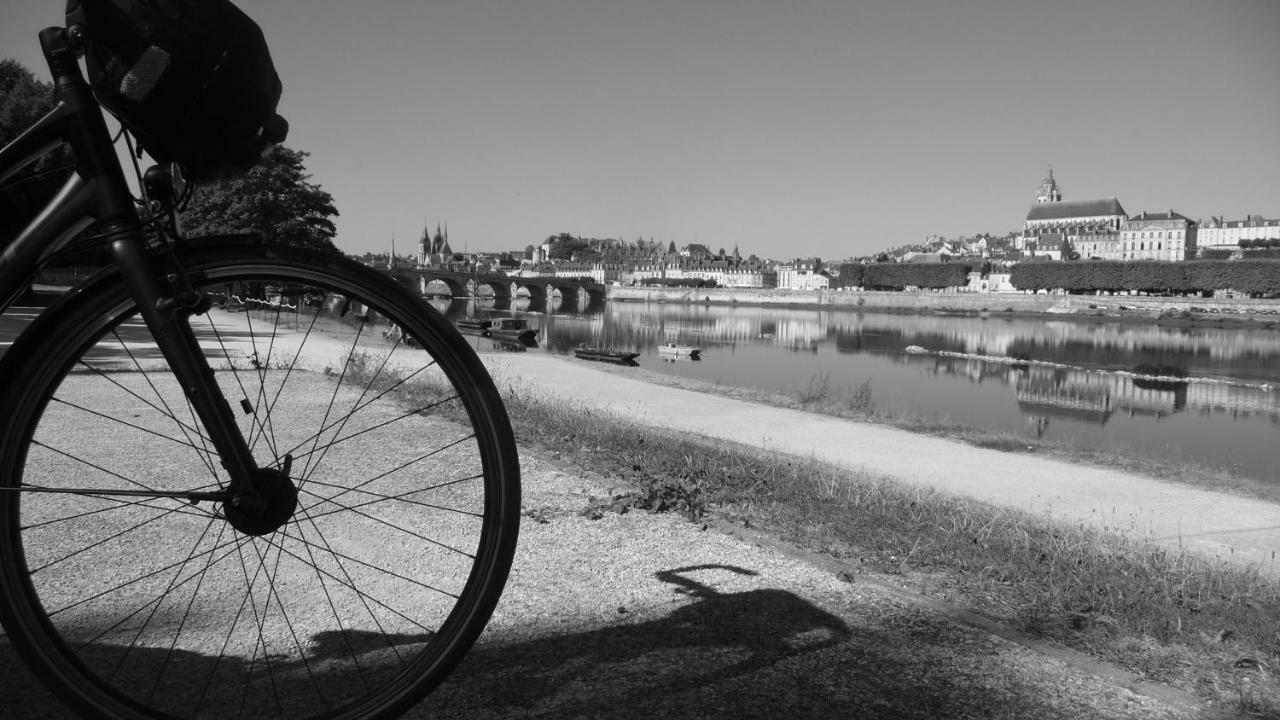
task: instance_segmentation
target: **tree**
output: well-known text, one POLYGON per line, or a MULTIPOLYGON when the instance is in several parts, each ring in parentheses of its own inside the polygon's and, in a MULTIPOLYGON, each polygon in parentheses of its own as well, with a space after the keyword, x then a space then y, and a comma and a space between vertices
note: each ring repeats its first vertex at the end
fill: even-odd
POLYGON ((1080 255, 1075 249, 1073 244, 1070 239, 1064 238, 1061 243, 1059 248, 1062 261, 1063 260, 1076 260, 1080 259, 1080 255))
MULTIPOLYGON (((32 72, 15 60, 0 60, 0 147, 6 145, 54 107, 55 101, 52 85, 36 78, 32 72)), ((0 190, 0 243, 15 236, 35 214, 43 206, 51 199, 70 171, 70 170, 35 176, 0 190)), ((44 172, 68 161, 71 155, 65 147, 34 165, 30 170, 36 173, 44 172)))
POLYGON ((332 242, 337 231, 331 218, 338 215, 331 195, 316 184, 310 183, 303 162, 308 153, 277 145, 264 159, 243 175, 196 188, 192 200, 182 216, 183 229, 189 236, 247 233, 259 233, 267 242, 339 252, 332 242))

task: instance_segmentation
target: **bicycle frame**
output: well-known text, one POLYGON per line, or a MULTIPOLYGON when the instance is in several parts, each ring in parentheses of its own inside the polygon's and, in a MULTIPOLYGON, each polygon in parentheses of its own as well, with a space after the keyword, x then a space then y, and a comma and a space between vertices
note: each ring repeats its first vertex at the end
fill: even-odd
POLYGON ((31 283, 42 259, 64 248, 77 234, 96 223, 110 249, 115 266, 136 301, 142 317, 206 431, 230 477, 230 489, 215 493, 189 493, 189 498, 228 501, 250 512, 262 507, 262 496, 255 491, 253 475, 259 470, 188 323, 189 315, 201 312, 197 298, 190 297, 184 277, 177 273, 163 275, 146 249, 139 215, 101 110, 79 66, 77 49, 65 29, 53 27, 40 31, 39 38, 55 84, 57 104, 53 110, 0 151, 0 183, 64 143, 70 145, 76 158, 75 171, 54 198, 0 253, 0 313, 8 309, 31 283))

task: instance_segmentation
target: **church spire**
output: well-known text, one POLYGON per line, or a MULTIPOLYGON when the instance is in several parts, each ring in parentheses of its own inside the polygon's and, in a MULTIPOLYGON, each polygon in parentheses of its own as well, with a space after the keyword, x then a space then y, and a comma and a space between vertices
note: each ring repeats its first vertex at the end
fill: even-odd
POLYGON ((1038 190, 1036 197, 1036 204, 1055 202, 1062 201, 1062 194, 1053 176, 1053 171, 1051 166, 1048 171, 1048 175, 1042 182, 1038 190))

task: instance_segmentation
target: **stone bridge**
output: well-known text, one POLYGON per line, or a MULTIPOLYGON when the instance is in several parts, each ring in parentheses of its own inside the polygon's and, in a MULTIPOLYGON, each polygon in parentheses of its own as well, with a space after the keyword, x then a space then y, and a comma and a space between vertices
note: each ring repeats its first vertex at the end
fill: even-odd
POLYGON ((415 269, 396 269, 392 274, 398 281, 424 295, 428 294, 427 284, 437 281, 443 284, 453 298, 464 298, 478 295, 481 287, 490 287, 495 299, 501 302, 513 299, 520 289, 524 289, 533 304, 548 304, 556 291, 561 295, 561 309, 575 308, 588 309, 602 306, 607 296, 606 287, 590 278, 534 277, 514 277, 496 273, 491 273, 429 268, 415 269))

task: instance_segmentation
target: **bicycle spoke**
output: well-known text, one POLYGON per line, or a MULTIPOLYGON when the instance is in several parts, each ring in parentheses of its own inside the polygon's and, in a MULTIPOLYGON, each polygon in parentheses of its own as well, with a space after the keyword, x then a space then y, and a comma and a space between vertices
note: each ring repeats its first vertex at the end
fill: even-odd
MULTIPOLYGON (((336 502, 336 498, 346 493, 331 497, 322 496, 309 492, 309 496, 314 497, 321 502, 336 505, 335 509, 320 514, 315 517, 322 517, 339 512, 355 510, 389 501, 398 501, 413 505, 420 508, 438 510, 450 513, 478 518, 483 518, 483 513, 471 511, 409 499, 409 496, 436 489, 471 481, 482 479, 483 475, 473 475, 426 488, 419 488, 410 490, 398 495, 388 495, 359 490, 363 495, 372 495, 375 499, 356 504, 342 504, 336 502)), ((330 487, 340 487, 332 485, 326 485, 330 487)))
POLYGON ((161 433, 101 412, 96 411, 55 396, 51 401, 62 405, 129 428, 166 440, 180 446, 207 453, 207 447, 197 446, 189 441, 176 438, 161 433))
MULTIPOLYGON (((457 396, 428 405, 411 409, 391 419, 341 438, 336 438, 324 446, 329 447, 349 441, 364 434, 375 431, 416 416, 436 407, 455 400, 457 396)), ((319 436, 334 426, 330 425, 296 446, 295 450, 310 441, 314 440, 312 449, 308 451, 298 454, 289 453, 295 458, 312 456, 317 450, 319 436)))
POLYGON ((229 427, 209 431, 153 341, 129 293, 111 275, 49 311, 65 315, 52 332, 28 336, 13 356, 22 391, 5 390, 0 439, 0 532, 15 539, 9 551, 0 544, 0 570, 21 581, 0 597, 7 617, 25 618, 15 630, 45 678, 83 707, 129 708, 125 715, 263 718, 383 717, 438 685, 484 626, 506 577, 519 521, 518 459, 498 393, 476 356, 442 318, 390 279, 341 259, 277 246, 208 247, 177 248, 173 264, 215 302, 190 327, 196 364, 205 363, 230 408, 229 427), (240 432, 252 464, 247 487, 235 486, 210 438, 240 432), (64 321, 72 336, 55 333, 64 321))
MULTIPOLYGON (((177 415, 165 400, 163 395, 155 386, 150 376, 119 335, 117 330, 113 329, 112 334, 129 357, 136 371, 146 382, 164 409, 164 414, 175 421, 181 431, 188 436, 188 441, 194 446, 190 436, 193 434, 200 439, 203 450, 196 453, 213 477, 217 475, 207 444, 207 440, 202 433, 185 430, 188 426, 177 420, 177 415)), ((194 420, 194 413, 184 393, 183 397, 194 420)), ((191 427, 199 427, 199 422, 195 421, 191 427)))
MULTIPOLYGON (((361 336, 367 323, 367 317, 361 316, 360 324, 347 352, 341 373, 335 386, 324 416, 320 422, 320 426, 326 426, 347 373, 351 366, 361 336)), ((301 475, 306 476, 310 462, 310 457, 315 451, 320 439, 318 434, 313 443, 311 452, 303 454, 307 457, 307 462, 304 466, 301 475)))

